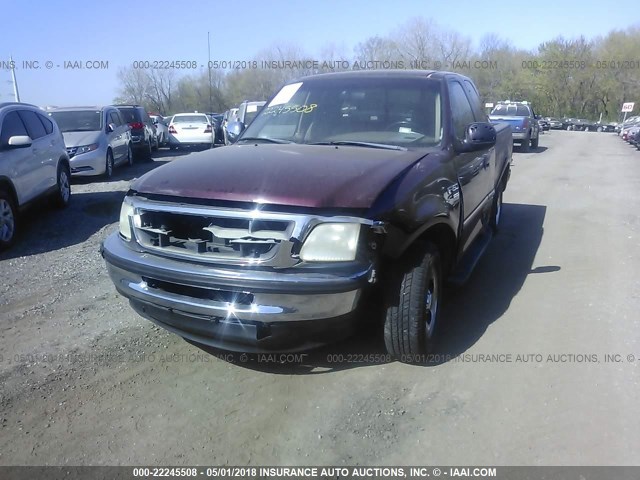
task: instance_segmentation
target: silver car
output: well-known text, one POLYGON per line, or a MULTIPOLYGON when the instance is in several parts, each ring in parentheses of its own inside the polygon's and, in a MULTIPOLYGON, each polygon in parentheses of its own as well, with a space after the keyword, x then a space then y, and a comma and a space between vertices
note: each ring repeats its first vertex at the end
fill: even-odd
POLYGON ((71 196, 69 159, 61 132, 55 122, 50 120, 44 111, 35 106, 22 103, 0 103, 0 250, 7 248, 14 242, 19 222, 19 211, 32 202, 45 196, 49 196, 55 205, 61 207, 67 206, 71 196))
POLYGON ((169 133, 168 126, 170 122, 165 120, 162 116, 156 115, 150 115, 151 120, 156 127, 156 131, 158 146, 167 146, 169 143, 169 133))
POLYGON ((131 142, 130 127, 123 119, 118 109, 111 106, 104 107, 78 107, 56 108, 48 111, 49 116, 56 121, 62 133, 70 159, 72 176, 90 176, 103 175, 108 178, 112 176, 114 167, 123 164, 133 164, 133 156, 131 142))

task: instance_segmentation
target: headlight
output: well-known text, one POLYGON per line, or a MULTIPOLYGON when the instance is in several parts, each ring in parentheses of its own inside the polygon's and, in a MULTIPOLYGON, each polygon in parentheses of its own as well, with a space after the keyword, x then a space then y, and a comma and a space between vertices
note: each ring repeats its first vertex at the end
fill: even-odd
POLYGON ((300 254, 300 258, 304 261, 351 261, 355 260, 360 228, 360 224, 345 223, 325 223, 317 226, 313 229, 303 244, 300 254))
POLYGON ((81 146, 77 148, 76 155, 85 153, 96 150, 98 147, 100 145, 96 143, 94 144, 83 146, 81 146))
POLYGON ((127 240, 131 240, 132 236, 130 222, 130 217, 134 215, 134 208, 132 204, 126 199, 123 201, 120 213, 119 227, 119 231, 122 236, 127 240))

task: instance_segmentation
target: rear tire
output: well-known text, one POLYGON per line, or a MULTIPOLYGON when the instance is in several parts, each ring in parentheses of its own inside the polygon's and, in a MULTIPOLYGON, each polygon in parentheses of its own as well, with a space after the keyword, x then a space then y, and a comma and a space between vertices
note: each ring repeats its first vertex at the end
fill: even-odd
POLYGON ((17 228, 17 211, 12 196, 7 192, 3 190, 0 190, 0 251, 7 249, 13 244, 16 236, 17 228))
POLYGON ((131 147, 129 144, 128 148, 127 159, 127 165, 130 167, 134 165, 134 161, 133 152, 131 147))
POLYGON ((387 351, 403 363, 416 363, 424 361, 423 355, 432 351, 435 345, 438 331, 439 321, 438 313, 442 287, 442 272, 440 255, 436 247, 431 243, 426 243, 421 249, 410 254, 403 268, 395 272, 396 281, 392 287, 396 289, 397 295, 389 299, 384 326, 384 340, 387 351))
POLYGON ((53 198, 54 205, 59 208, 64 208, 69 205, 71 198, 70 175, 70 171, 68 165, 62 164, 58 167, 57 178, 57 188, 53 198))
POLYGON ((153 160, 152 157, 152 150, 153 150, 151 141, 149 138, 149 140, 144 151, 144 159, 149 162, 153 160))
POLYGON ((537 149, 539 144, 539 137, 535 137, 537 138, 531 140, 530 144, 532 149, 537 149))
POLYGON ((530 151, 530 145, 531 141, 530 138, 526 138, 521 144, 521 148, 522 152, 526 152, 525 153, 530 151))

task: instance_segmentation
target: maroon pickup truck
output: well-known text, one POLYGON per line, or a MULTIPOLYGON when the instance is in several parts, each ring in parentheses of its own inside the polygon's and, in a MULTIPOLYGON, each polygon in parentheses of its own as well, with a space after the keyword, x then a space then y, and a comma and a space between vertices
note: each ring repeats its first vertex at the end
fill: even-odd
POLYGON ((402 361, 427 352, 434 346, 443 282, 463 283, 486 247, 500 219, 503 192, 509 179, 512 147, 510 126, 490 124, 471 79, 454 73, 422 71, 361 71, 310 76, 286 85, 268 102, 249 127, 233 126, 243 131, 236 144, 190 155, 149 172, 132 184, 121 209, 119 230, 104 241, 101 251, 115 286, 139 314, 192 341, 229 350, 253 352, 302 350, 332 341, 350 332, 370 291, 385 295, 385 321, 380 327, 388 351, 402 361))

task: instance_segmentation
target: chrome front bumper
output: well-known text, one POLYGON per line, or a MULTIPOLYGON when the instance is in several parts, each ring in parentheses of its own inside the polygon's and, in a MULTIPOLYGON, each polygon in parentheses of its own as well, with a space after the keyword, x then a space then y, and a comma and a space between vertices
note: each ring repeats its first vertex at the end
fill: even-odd
POLYGON ((176 260, 133 250, 127 247, 118 234, 114 233, 105 240, 101 250, 111 278, 118 292, 127 297, 137 312, 173 332, 198 342, 226 349, 241 351, 290 350, 308 347, 327 342, 320 340, 324 333, 330 334, 350 324, 363 290, 372 274, 372 266, 347 269, 339 273, 298 273, 290 269, 285 273, 263 270, 220 268, 176 260), (311 339, 302 339, 304 332, 311 334, 311 339))

